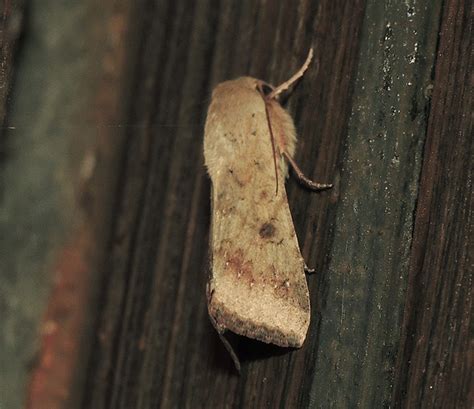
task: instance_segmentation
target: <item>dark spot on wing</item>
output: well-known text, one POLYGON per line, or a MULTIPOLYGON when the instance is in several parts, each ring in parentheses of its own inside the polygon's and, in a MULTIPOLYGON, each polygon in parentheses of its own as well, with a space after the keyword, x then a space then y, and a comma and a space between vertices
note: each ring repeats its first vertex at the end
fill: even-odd
POLYGON ((263 238, 270 238, 274 236, 276 230, 273 224, 271 223, 263 223, 259 231, 260 236, 263 238))

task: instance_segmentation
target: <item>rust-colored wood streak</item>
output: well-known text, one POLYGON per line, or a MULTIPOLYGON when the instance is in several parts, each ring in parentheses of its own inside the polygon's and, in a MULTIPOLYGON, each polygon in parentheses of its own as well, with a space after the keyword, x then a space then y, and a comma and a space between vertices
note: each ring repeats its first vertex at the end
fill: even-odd
MULTIPOLYGON (((88 1, 81 5, 59 7, 51 2, 32 5, 32 15, 24 34, 25 54, 31 53, 30 48, 37 41, 41 44, 40 51, 56 69, 51 73, 50 67, 41 60, 36 68, 27 64, 31 59, 19 60, 27 67, 40 70, 42 80, 39 88, 33 80, 30 92, 35 95, 40 93, 43 100, 55 102, 44 109, 46 120, 39 115, 37 138, 44 146, 49 134, 57 135, 56 144, 50 143, 49 149, 41 148, 54 157, 65 158, 55 170, 56 174, 61 174, 60 183, 55 179, 46 181, 45 185, 51 184, 59 198, 55 204, 61 210, 56 217, 37 222, 50 226, 58 226, 62 231, 61 240, 51 241, 48 249, 53 260, 50 265, 41 266, 39 257, 34 258, 42 275, 50 274, 53 282, 46 309, 40 327, 36 359, 32 365, 25 404, 28 409, 53 409, 78 407, 83 395, 84 376, 93 337, 90 331, 95 328, 98 296, 104 265, 104 256, 109 240, 113 205, 121 161, 123 141, 121 123, 130 103, 127 94, 132 70, 128 63, 133 52, 126 41, 133 38, 133 28, 129 23, 135 20, 129 14, 132 8, 128 1, 106 1, 94 5, 95 1, 88 1), (41 26, 51 15, 58 16, 58 26, 41 32, 41 36, 35 36, 41 26), (78 34, 74 29, 88 25, 88 29, 78 34), (93 45, 84 49, 84 44, 93 45), (47 36, 50 42, 42 40, 47 36)), ((20 129, 37 126, 24 118, 19 124, 20 129)), ((48 229, 42 228, 41 234, 53 236, 48 229)), ((45 155, 43 162, 54 162, 45 155)), ((42 178, 51 176, 43 170, 42 178)), ((34 277, 35 271, 31 268, 31 281, 34 277)))
POLYGON ((473 295, 472 244, 473 233, 472 216, 473 207, 472 188, 473 175, 472 96, 472 11, 470 2, 455 0, 445 1, 435 72, 426 144, 424 153, 411 254, 408 286, 403 325, 403 335, 397 362, 395 392, 393 398, 393 406, 403 408, 472 408, 474 398, 472 340, 472 299, 473 295))

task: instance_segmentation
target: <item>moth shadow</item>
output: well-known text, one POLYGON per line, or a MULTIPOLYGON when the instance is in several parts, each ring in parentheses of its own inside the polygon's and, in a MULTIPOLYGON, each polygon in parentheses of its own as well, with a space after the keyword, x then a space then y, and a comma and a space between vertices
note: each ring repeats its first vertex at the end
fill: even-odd
POLYGON ((217 334, 214 338, 214 351, 213 364, 222 371, 227 372, 232 372, 238 375, 238 370, 233 359, 237 358, 241 366, 245 367, 247 364, 283 355, 295 350, 296 348, 280 347, 273 344, 269 344, 242 336, 226 330, 224 337, 229 346, 224 345, 217 334), (227 350, 230 345, 234 353, 235 357, 227 350))
POLYGON ((238 342, 238 346, 236 350, 239 357, 242 363, 248 362, 247 363, 268 359, 272 357, 280 356, 288 353, 295 348, 282 347, 272 344, 265 343, 257 340, 251 339, 243 336, 235 335, 239 338, 238 342))

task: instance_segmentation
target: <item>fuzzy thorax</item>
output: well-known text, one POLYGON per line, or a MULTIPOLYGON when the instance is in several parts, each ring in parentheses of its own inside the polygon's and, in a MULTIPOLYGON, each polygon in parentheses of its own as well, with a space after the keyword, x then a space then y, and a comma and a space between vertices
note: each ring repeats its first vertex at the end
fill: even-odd
POLYGON ((288 168, 285 160, 281 154, 285 151, 292 157, 296 146, 296 133, 293 120, 276 99, 265 99, 258 89, 262 81, 249 77, 242 77, 235 80, 223 82, 216 87, 212 95, 212 102, 209 109, 206 125, 204 145, 205 161, 210 177, 214 180, 222 169, 230 168, 238 174, 243 175, 250 173, 250 178, 253 172, 249 169, 248 164, 267 164, 259 168, 258 173, 274 172, 273 164, 273 152, 268 120, 272 128, 276 150, 276 160, 279 165, 279 172, 285 178, 288 173, 288 168), (267 104, 269 117, 267 121, 265 104, 267 104))

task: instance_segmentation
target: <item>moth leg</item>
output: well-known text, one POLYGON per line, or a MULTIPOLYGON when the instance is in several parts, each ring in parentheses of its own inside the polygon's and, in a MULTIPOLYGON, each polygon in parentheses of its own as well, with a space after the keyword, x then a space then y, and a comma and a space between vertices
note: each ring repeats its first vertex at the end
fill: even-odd
POLYGON ((306 264, 305 262, 304 269, 305 273, 309 275, 315 273, 315 269, 313 268, 309 268, 306 264))
POLYGON ((232 359, 236 369, 239 373, 240 375, 241 370, 241 366, 240 361, 232 346, 228 340, 225 337, 223 333, 218 332, 218 334, 225 347, 231 356, 232 359))
POLYGON ((306 177, 291 157, 286 151, 283 151, 283 155, 288 161, 296 175, 296 176, 300 183, 310 189, 315 190, 323 190, 328 189, 333 187, 333 184, 326 184, 315 182, 306 177))
MULTIPOLYGON (((212 324, 218 334, 220 339, 231 356, 235 366, 240 375, 241 369, 240 361, 232 346, 228 340, 224 337, 225 328, 219 325, 210 312, 209 317, 212 324)), ((208 301, 209 304, 212 297, 213 292, 211 289, 209 283, 206 287, 206 290, 208 301)))

